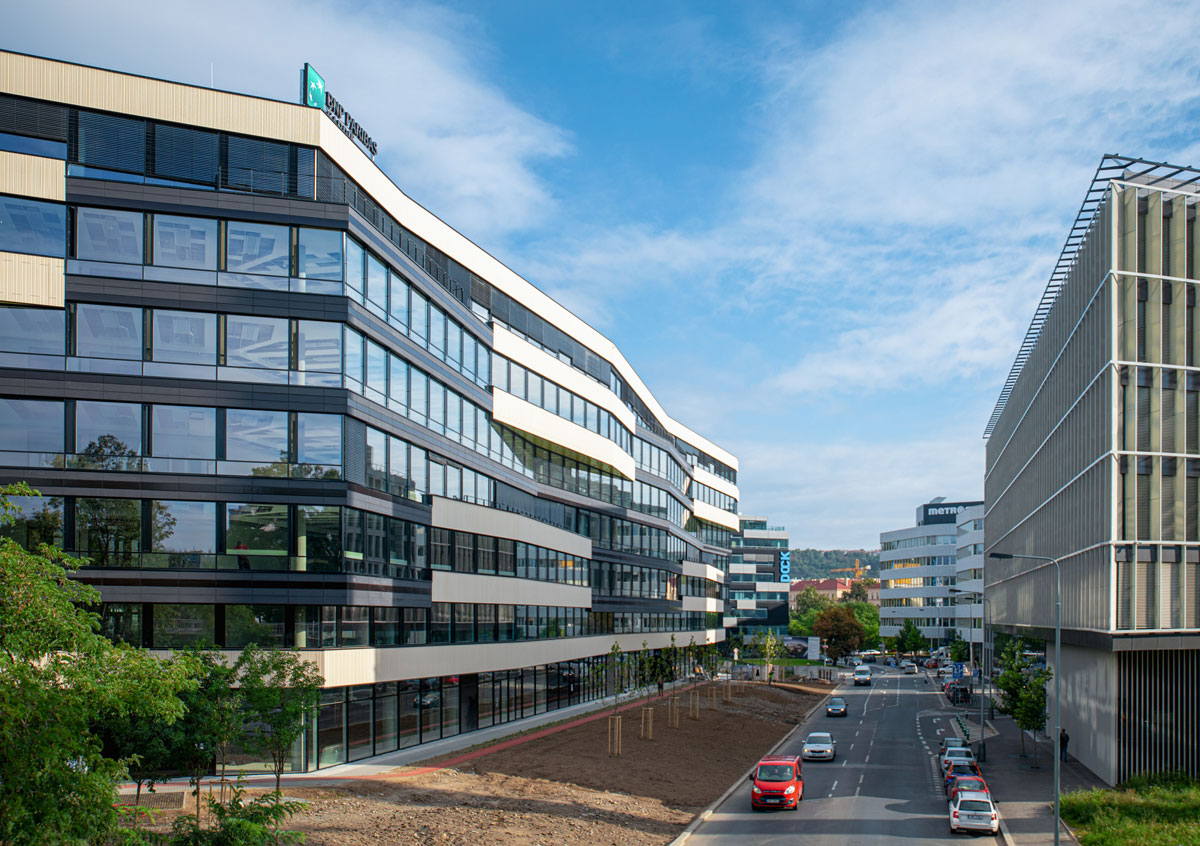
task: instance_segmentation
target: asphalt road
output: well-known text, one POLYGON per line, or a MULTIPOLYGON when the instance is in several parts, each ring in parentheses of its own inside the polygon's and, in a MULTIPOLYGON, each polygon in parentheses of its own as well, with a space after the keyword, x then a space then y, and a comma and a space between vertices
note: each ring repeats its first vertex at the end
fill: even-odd
MULTIPOLYGON (((936 680, 925 681, 925 674, 903 675, 893 669, 873 666, 873 685, 855 688, 848 680, 835 692, 847 700, 847 718, 828 718, 820 707, 777 753, 798 755, 809 731, 830 731, 839 745, 834 762, 804 762, 805 795, 798 810, 751 811, 749 782, 740 784, 689 837, 685 846, 759 846, 799 842, 821 846, 867 846, 963 843, 967 835, 951 835, 948 830, 947 807, 934 754, 941 734, 952 729, 952 720, 943 713, 936 680)), ((981 842, 993 842, 988 835, 981 842)))

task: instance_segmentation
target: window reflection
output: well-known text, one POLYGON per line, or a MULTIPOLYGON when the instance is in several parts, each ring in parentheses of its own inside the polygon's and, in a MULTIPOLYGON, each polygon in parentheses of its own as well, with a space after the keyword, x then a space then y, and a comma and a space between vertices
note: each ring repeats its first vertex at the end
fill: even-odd
POLYGON ((153 219, 153 261, 155 265, 190 269, 215 271, 217 267, 217 221, 203 218, 155 215, 153 219))
POLYGON ((134 307, 106 306, 80 303, 75 306, 75 355, 84 357, 141 360, 143 356, 141 309, 134 307))
POLYGON ((226 269, 231 272, 287 276, 289 263, 289 228, 284 226, 231 221, 227 223, 226 250, 226 269))
POLYGON ((32 308, 4 307, 0 309, 0 351, 62 356, 65 351, 65 310, 32 308))
POLYGON ((287 506, 279 504, 228 503, 226 507, 226 553, 237 557, 238 569, 251 569, 250 555, 283 556, 288 552, 289 528, 287 506))
POLYGON ((140 455, 142 443, 141 432, 141 405, 132 403, 114 403, 81 400, 76 403, 75 427, 76 451, 84 465, 105 469, 125 469, 129 464, 127 458, 140 455))
POLYGON ((230 366, 287 370, 289 345, 288 336, 288 320, 281 318, 272 318, 231 315, 226 318, 226 364, 230 366))
POLYGON ((154 405, 151 414, 151 439, 153 455, 172 458, 215 459, 216 409, 201 407, 154 405))
POLYGON ((225 456, 229 461, 260 462, 270 467, 288 460, 288 447, 287 412, 235 409, 230 409, 226 411, 225 456))
POLYGON ((331 414, 297 413, 297 466, 293 475, 308 478, 339 478, 342 459, 342 438, 341 415, 331 414))
POLYGON ((154 310, 152 319, 153 335, 152 339, 153 361, 215 365, 217 356, 216 329, 216 315, 209 313, 161 310, 154 310))
POLYGON ((0 197, 0 251, 64 258, 66 241, 66 207, 61 204, 11 197, 0 197))
POLYGON ((335 230, 300 228, 298 232, 298 260, 297 274, 300 278, 334 280, 342 280, 343 271, 343 233, 335 230))
POLYGON ((154 604, 153 609, 153 647, 158 649, 171 648, 184 648, 215 644, 215 606, 194 604, 154 604))
MULTIPOLYGON (((92 566, 105 567, 121 567, 133 564, 140 547, 141 527, 141 501, 136 499, 98 498, 78 497, 75 506, 75 551, 91 560, 92 566)), ((163 528, 163 523, 156 521, 156 529, 163 528)))
MULTIPOLYGON (((17 452, 57 454, 63 452, 64 425, 63 402, 48 401, 0 398, 0 450, 17 452)), ((38 460, 33 462, 35 466, 44 462, 38 460)))
POLYGON ((143 213, 79 207, 76 211, 76 233, 75 254, 78 259, 139 264, 143 264, 143 213))
POLYGON ((152 502, 152 509, 156 517, 152 540, 152 550, 156 552, 183 553, 215 553, 216 504, 208 502, 180 501, 167 501, 157 500, 152 502))
POLYGON ((35 550, 43 543, 63 546, 63 518, 61 498, 39 497, 21 497, 9 497, 9 503, 15 510, 13 523, 0 524, 0 537, 9 537, 26 549, 35 550))

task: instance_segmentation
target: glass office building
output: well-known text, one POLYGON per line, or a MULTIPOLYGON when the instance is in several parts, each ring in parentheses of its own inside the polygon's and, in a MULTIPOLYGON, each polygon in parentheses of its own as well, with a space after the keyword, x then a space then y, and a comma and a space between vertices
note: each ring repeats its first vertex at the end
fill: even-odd
POLYGON ((786 527, 770 526, 767 517, 741 515, 739 533, 734 537, 729 569, 729 598, 726 623, 748 643, 756 635, 766 630, 772 631, 780 637, 786 636, 789 621, 790 565, 789 535, 786 527))
POLYGON ((986 560, 987 626, 1047 642, 1047 662, 1061 677, 1063 724, 1071 737, 1070 752, 1111 784, 1138 773, 1180 770, 1200 776, 1200 548, 1200 324, 1194 316, 1200 282, 1197 169, 1106 155, 1092 180, 987 428, 985 551, 1016 557, 986 560), (1054 655, 1056 570, 1061 568, 1062 656, 1054 655))
POLYGON ((234 651, 250 643, 303 650, 327 680, 318 718, 292 764, 301 770, 325 766, 552 710, 604 695, 602 663, 615 639, 629 652, 720 640, 730 540, 737 528, 736 458, 669 416, 611 341, 403 194, 336 120, 340 111, 201 88, 0 51, 0 479, 28 481, 42 497, 22 500, 14 536, 27 545, 49 540, 89 560, 77 577, 101 590, 101 622, 108 636, 157 651, 211 644, 234 651))

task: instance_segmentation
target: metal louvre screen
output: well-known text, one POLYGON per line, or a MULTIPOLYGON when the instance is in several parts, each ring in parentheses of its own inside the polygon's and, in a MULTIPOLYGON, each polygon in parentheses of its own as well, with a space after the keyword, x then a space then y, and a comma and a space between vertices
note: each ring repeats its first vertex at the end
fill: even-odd
POLYGON ((160 178, 198 182, 208 185, 216 185, 219 171, 219 137, 217 133, 170 125, 157 124, 150 127, 152 140, 150 145, 151 155, 150 173, 160 178))
POLYGON ((1146 650, 1118 653, 1118 724, 1117 777, 1118 783, 1139 774, 1182 770, 1194 777, 1200 775, 1200 700, 1195 693, 1200 682, 1200 650, 1146 650))
POLYGON ((142 120, 102 113, 73 110, 71 117, 73 125, 69 147, 69 161, 89 166, 138 174, 144 173, 146 160, 146 123, 142 120))
POLYGON ((67 107, 61 105, 41 102, 7 95, 0 95, 0 132, 16 134, 60 142, 67 141, 67 107))

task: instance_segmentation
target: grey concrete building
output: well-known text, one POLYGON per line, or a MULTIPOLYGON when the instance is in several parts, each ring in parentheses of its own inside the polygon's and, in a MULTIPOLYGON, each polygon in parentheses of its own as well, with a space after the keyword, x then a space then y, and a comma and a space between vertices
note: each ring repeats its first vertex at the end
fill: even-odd
POLYGON ((989 556, 985 572, 989 628, 1054 642, 1056 564, 1031 558, 993 559, 991 553, 1053 558, 1061 568, 1062 655, 1046 654, 1063 683, 1062 715, 1072 754, 1113 784, 1143 771, 1182 770, 1200 774, 1200 707, 1195 696, 1200 677, 1200 326, 1195 317, 1196 287, 1200 279, 1200 231, 1196 219, 1200 171, 1118 156, 1105 156, 1090 185, 987 428, 985 549, 989 556))

